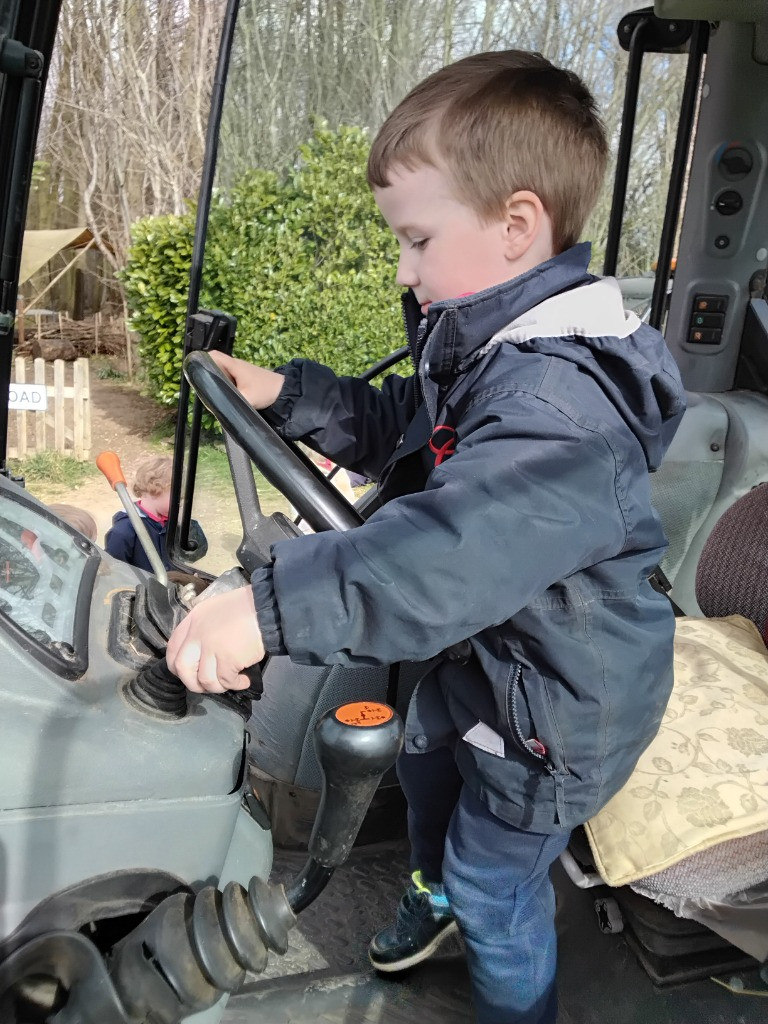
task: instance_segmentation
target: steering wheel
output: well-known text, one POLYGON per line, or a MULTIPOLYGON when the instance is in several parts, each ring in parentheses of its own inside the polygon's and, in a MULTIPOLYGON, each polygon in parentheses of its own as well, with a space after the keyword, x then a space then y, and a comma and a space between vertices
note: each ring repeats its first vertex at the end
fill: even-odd
POLYGON ((346 531, 362 524, 363 518, 295 444, 280 437, 261 414, 252 407, 207 352, 197 351, 189 353, 184 361, 185 376, 205 407, 217 418, 223 428, 246 453, 268 481, 283 494, 307 523, 317 532, 328 530, 346 531))

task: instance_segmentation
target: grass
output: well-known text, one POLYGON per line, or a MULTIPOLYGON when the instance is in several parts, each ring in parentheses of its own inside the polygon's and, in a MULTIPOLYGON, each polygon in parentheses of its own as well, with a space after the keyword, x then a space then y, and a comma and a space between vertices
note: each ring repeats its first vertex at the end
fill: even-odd
POLYGON ((105 380, 126 381, 128 378, 127 373, 110 365, 103 365, 96 370, 96 376, 100 379, 105 380))
POLYGON ((150 431, 149 438, 151 444, 163 450, 163 454, 167 454, 168 447, 173 449, 175 434, 176 410, 168 411, 168 415, 162 418, 150 431))
POLYGON ((72 489, 81 485, 89 478, 97 475, 98 471, 92 461, 79 462, 74 458, 59 452, 47 451, 37 453, 22 461, 10 460, 10 465, 13 472, 24 477, 28 488, 59 488, 72 489))
POLYGON ((196 486, 223 495, 232 491, 231 475, 228 460, 224 448, 211 444, 201 444, 198 451, 196 486))
MULTIPOLYGON (((200 444, 195 490, 198 502, 205 494, 221 498, 231 498, 234 509, 236 507, 229 463, 222 444, 200 444)), ((268 515, 277 510, 289 513, 289 503, 279 491, 268 483, 260 473, 256 472, 255 476, 258 493, 263 512, 268 515)))
POLYGON ((92 375, 101 380, 109 380, 117 382, 128 382, 128 375, 125 369, 121 364, 121 360, 117 357, 106 354, 92 354, 89 358, 92 375))

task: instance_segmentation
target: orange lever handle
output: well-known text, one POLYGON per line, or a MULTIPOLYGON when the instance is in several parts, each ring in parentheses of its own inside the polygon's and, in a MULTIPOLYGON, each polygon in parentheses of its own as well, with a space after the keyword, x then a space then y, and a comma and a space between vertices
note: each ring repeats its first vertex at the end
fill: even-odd
POLYGON ((114 451, 105 451, 100 454, 96 460, 97 467, 104 475, 114 490, 119 483, 126 484, 126 480, 123 473, 119 457, 114 451))

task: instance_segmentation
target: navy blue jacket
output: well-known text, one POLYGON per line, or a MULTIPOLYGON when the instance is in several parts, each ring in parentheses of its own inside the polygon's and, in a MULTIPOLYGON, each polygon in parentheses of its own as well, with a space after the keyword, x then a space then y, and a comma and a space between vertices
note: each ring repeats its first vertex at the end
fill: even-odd
MULTIPOLYGON (((105 550, 112 556, 149 572, 153 570, 126 512, 121 510, 113 516, 113 524, 105 537, 105 550)), ((169 559, 166 548, 166 524, 151 518, 138 505, 137 508, 148 531, 150 539, 160 556, 166 569, 170 570, 176 568, 173 562, 169 559)), ((190 522, 190 542, 196 546, 193 555, 185 554, 190 561, 194 561, 204 556, 207 551, 207 540, 196 519, 190 522)))
POLYGON ((285 437, 304 441, 351 470, 377 478, 384 505, 362 526, 346 533, 325 533, 279 542, 273 546, 273 563, 251 580, 268 652, 287 653, 298 663, 361 665, 426 660, 468 638, 472 655, 463 663, 441 658, 418 686, 406 720, 406 748, 415 752, 451 742, 464 780, 495 814, 516 826, 547 833, 588 820, 627 780, 640 754, 656 733, 672 686, 673 614, 668 601, 647 582, 667 543, 650 499, 649 472, 657 468, 684 412, 684 393, 676 366, 659 333, 624 311, 616 282, 588 275, 589 245, 579 245, 511 281, 465 298, 434 303, 421 320, 412 296, 404 306, 417 373, 411 379, 389 376, 380 390, 306 360, 285 367, 286 382, 269 415, 285 437))

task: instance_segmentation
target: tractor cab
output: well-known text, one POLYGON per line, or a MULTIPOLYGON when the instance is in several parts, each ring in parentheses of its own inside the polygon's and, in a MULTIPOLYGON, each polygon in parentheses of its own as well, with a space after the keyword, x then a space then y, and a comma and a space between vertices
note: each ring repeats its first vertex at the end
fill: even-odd
MULTIPOLYGON (((226 215, 229 191, 259 158, 248 135, 249 63, 259 3, 229 0, 223 22, 194 240, 174 455, 169 551, 178 569, 194 576, 202 595, 120 563, 47 511, 0 465, 0 1020, 4 1024, 203 1024, 332 1020, 377 1024, 421 1018, 451 1024, 472 1019, 468 978, 459 947, 396 979, 377 977, 366 962, 367 940, 391 918, 407 871, 403 800, 392 767, 402 740, 402 720, 424 665, 301 666, 279 656, 256 668, 246 695, 200 696, 187 693, 164 662, 166 638, 196 600, 241 585, 270 558, 270 545, 304 531, 355 530, 378 504, 374 485, 346 497, 306 451, 281 439, 241 396, 207 353, 236 350, 242 327, 214 275, 211 211, 226 215), (227 481, 207 472, 205 446, 216 420, 230 469, 227 481), (191 520, 207 525, 208 554, 194 560, 191 520)), ((654 276, 621 282, 627 305, 664 332, 688 391, 688 410, 651 488, 670 544, 656 578, 679 612, 679 682, 659 738, 627 787, 634 804, 617 806, 576 833, 556 869, 562 1023, 762 1021, 768 992, 768 653, 759 635, 765 587, 768 474, 768 124, 762 113, 768 91, 768 0, 659 0, 654 7, 627 14, 616 27, 615 48, 627 51, 626 91, 602 271, 615 276, 620 258, 643 69, 653 54, 666 54, 687 67, 654 276)), ((60 4, 0 0, 0 387, 8 391, 19 258, 34 146, 60 4)), ((394 338, 392 354, 365 373, 374 381, 409 356, 394 338)), ((0 441, 4 450, 8 409, 0 402, 0 441)))

